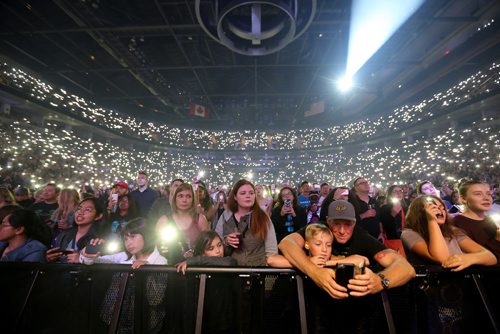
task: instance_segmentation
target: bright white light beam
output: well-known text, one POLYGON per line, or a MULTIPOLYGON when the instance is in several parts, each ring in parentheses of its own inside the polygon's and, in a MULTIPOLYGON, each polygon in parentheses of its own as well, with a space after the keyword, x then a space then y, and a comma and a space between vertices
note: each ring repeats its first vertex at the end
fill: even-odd
POLYGON ((346 77, 351 78, 393 34, 419 7, 423 4, 424 0, 379 0, 375 1, 371 0, 353 0, 351 14, 351 20, 346 73, 346 77))

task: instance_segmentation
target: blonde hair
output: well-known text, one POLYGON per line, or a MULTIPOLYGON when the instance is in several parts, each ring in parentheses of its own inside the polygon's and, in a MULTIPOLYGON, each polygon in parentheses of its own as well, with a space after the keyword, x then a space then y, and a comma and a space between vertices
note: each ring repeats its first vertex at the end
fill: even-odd
POLYGON ((16 201, 14 196, 12 192, 6 187, 0 187, 0 199, 2 199, 5 203, 7 205, 12 204, 16 204, 16 201))
POLYGON ((69 213, 75 211, 78 204, 80 200, 78 192, 74 189, 65 188, 61 190, 58 196, 58 204, 59 206, 54 213, 52 217, 53 220, 57 220, 66 219, 69 213))
POLYGON ((311 223, 313 224, 309 224, 306 228, 305 235, 305 241, 309 241, 316 236, 322 233, 325 233, 329 235, 333 240, 333 234, 329 227, 323 224, 317 223, 311 223))

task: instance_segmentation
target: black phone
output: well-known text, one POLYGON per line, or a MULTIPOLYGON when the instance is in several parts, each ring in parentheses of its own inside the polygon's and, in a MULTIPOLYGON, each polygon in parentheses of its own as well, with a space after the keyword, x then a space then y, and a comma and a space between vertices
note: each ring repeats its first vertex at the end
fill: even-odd
POLYGON ((347 287, 348 281, 354 277, 354 271, 355 265, 351 263, 338 263, 336 267, 336 277, 335 279, 338 284, 342 286, 347 287))
POLYGON ((90 244, 85 247, 85 252, 88 254, 95 254, 102 251, 103 244, 94 245, 90 245, 90 244))
POLYGON ((350 263, 339 263, 336 267, 336 282, 340 285, 347 287, 347 285, 350 279, 355 278, 353 277, 360 274, 364 274, 365 270, 364 271, 365 267, 363 263, 359 266, 354 265, 356 264, 350 263))
POLYGON ((448 212, 454 214, 452 213, 457 213, 461 211, 460 207, 456 206, 458 205, 453 205, 449 210, 448 212))

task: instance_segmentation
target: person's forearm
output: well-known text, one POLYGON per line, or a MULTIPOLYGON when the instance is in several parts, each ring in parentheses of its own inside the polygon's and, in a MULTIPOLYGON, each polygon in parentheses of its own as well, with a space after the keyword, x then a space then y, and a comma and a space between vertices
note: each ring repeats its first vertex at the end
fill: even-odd
POLYGON ((292 264, 283 256, 281 255, 272 255, 274 256, 267 257, 266 262, 268 266, 276 268, 293 268, 292 264))
POLYGON ((445 260, 450 256, 448 247, 445 239, 437 223, 429 223, 429 241, 428 248, 429 254, 433 260, 441 263, 445 260))
POLYGON ((416 276, 415 270, 411 264, 402 257, 403 256, 398 255, 398 258, 391 265, 380 272, 390 281, 390 286, 391 288, 400 286, 405 284, 409 281, 416 276))
POLYGON ((487 265, 485 266, 493 265, 497 264, 497 260, 494 254, 489 251, 490 250, 484 249, 481 252, 464 254, 466 255, 465 256, 471 257, 473 261, 470 261, 474 264, 481 265, 487 265))

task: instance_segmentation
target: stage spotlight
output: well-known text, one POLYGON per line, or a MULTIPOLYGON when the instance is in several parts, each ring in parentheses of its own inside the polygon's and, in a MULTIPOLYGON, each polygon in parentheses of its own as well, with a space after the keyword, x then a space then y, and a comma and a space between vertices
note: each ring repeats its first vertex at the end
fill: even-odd
POLYGON ((346 75, 337 81, 337 85, 338 89, 342 91, 342 92, 346 92, 351 89, 353 84, 352 79, 352 78, 346 75))

